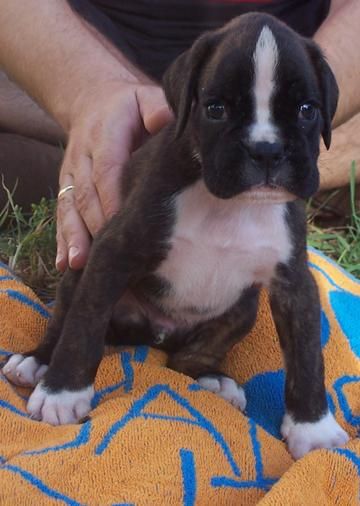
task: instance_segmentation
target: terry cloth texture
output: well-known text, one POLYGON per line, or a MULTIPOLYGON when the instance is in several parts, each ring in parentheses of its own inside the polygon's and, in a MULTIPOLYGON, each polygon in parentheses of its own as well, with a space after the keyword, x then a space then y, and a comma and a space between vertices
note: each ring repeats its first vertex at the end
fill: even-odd
MULTIPOLYGON (((223 369, 244 385, 248 402, 246 414, 242 414, 225 401, 199 387, 194 380, 165 368, 165 354, 145 347, 110 349, 103 360, 97 375, 95 396, 90 420, 80 425, 53 427, 30 419, 26 411, 29 390, 12 386, 3 376, 0 380, 0 505, 137 505, 141 506, 244 505, 276 506, 283 505, 356 505, 359 497, 360 440, 356 438, 360 420, 360 284, 319 253, 310 251, 310 260, 312 271, 320 290, 322 309, 322 343, 326 366, 326 385, 330 407, 340 424, 348 431, 352 439, 344 449, 316 450, 294 463, 280 437, 279 429, 284 410, 284 372, 278 340, 265 293, 263 293, 257 323, 250 335, 229 354, 223 369)), ((34 294, 10 273, 5 266, 0 266, 0 353, 4 359, 12 352, 26 351, 35 345, 43 335, 50 312, 34 294)))

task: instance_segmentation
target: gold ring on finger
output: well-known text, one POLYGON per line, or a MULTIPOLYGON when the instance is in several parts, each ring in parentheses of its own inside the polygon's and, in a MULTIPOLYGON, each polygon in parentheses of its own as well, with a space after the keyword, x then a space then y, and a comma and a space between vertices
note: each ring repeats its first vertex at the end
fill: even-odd
POLYGON ((70 190, 72 190, 76 187, 73 185, 67 185, 69 186, 65 186, 64 188, 59 191, 58 195, 58 199, 63 195, 70 190))

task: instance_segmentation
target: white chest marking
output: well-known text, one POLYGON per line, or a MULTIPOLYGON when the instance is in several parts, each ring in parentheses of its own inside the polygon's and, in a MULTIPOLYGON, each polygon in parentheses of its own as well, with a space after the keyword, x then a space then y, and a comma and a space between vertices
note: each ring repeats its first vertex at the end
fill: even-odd
POLYGON ((259 36, 253 56, 255 78, 254 81, 255 121, 250 127, 250 140, 253 142, 267 141, 272 143, 276 141, 278 136, 276 128, 272 122, 271 101, 275 88, 275 73, 278 60, 278 48, 273 34, 268 26, 264 26, 259 36))
POLYGON ((169 281, 172 287, 170 294, 164 301, 164 307, 176 319, 184 320, 189 323, 220 315, 234 304, 240 296, 243 289, 255 283, 268 284, 278 263, 287 261, 291 253, 291 246, 285 218, 285 204, 262 204, 245 201, 238 197, 227 200, 218 199, 209 193, 203 182, 199 181, 179 195, 176 202, 176 224, 171 240, 171 249, 166 259, 160 266, 157 273, 169 281))

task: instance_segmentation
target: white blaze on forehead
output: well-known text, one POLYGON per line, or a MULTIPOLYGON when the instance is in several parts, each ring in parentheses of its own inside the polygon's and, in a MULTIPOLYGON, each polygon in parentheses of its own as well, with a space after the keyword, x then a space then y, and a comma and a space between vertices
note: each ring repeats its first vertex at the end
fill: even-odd
POLYGON ((271 105, 271 101, 275 88, 275 73, 278 60, 278 50, 275 38, 272 32, 268 26, 264 26, 259 36, 253 56, 255 80, 254 81, 255 122, 250 126, 250 140, 254 142, 265 141, 274 143, 277 139, 277 132, 276 128, 272 122, 271 105))

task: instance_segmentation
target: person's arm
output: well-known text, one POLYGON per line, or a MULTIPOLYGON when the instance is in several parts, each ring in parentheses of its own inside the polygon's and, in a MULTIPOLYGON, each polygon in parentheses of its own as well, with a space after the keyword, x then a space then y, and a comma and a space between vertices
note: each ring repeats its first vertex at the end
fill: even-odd
POLYGON ((60 187, 75 185, 75 190, 64 194, 58 205, 58 255, 57 264, 62 270, 66 267, 69 255, 71 267, 77 268, 84 266, 90 245, 89 232, 93 235, 119 206, 119 180, 122 167, 127 160, 131 151, 147 133, 154 133, 169 119, 170 115, 161 88, 152 84, 150 80, 132 65, 117 51, 112 51, 94 35, 71 9, 65 0, 49 0, 40 2, 36 0, 2 0, 0 11, 0 62, 6 72, 55 118, 68 136, 68 144, 60 176, 60 187))
POLYGON ((0 60, 3 67, 30 95, 55 117, 67 133, 72 122, 73 107, 86 87, 96 87, 103 80, 125 80, 129 82, 137 82, 132 72, 127 70, 125 64, 121 66, 118 62, 89 32, 70 8, 65 0, 51 0, 40 2, 33 0, 10 0, 2 2, 0 13, 0 60))
POLYGON ((359 0, 336 0, 334 8, 315 35, 314 39, 321 47, 334 73, 338 83, 340 92, 338 108, 332 126, 336 127, 348 120, 360 111, 360 58, 359 54, 360 40, 360 4, 359 0))

